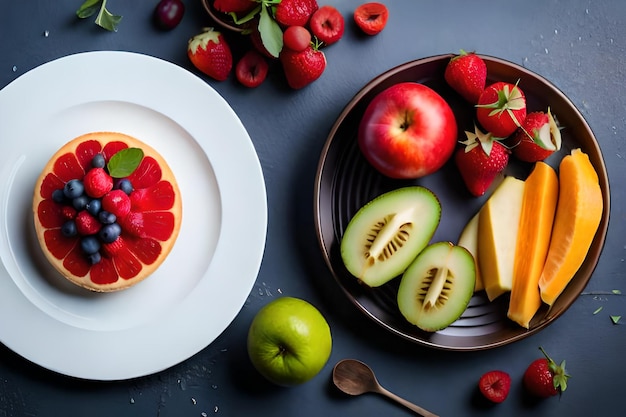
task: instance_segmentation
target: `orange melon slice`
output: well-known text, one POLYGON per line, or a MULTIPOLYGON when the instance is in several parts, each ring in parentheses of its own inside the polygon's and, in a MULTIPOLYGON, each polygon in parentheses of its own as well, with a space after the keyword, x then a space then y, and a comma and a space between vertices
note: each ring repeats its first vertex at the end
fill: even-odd
POLYGON ((163 158, 157 151, 134 137, 115 132, 94 132, 77 137, 66 144, 55 153, 43 169, 35 185, 33 200, 34 223, 37 237, 44 254, 52 266, 71 282, 92 291, 109 292, 127 288, 143 280, 154 272, 168 256, 178 236, 182 219, 182 201, 179 188, 173 173, 163 158), (52 197, 55 190, 62 189, 67 182, 74 179, 82 180, 90 169, 95 154, 102 154, 107 163, 119 150, 137 147, 143 151, 143 157, 134 171, 127 176, 133 187, 129 194, 130 211, 116 219, 122 230, 114 242, 102 242, 96 263, 90 260, 81 247, 82 235, 68 236, 62 232, 63 225, 69 220, 75 219, 80 210, 72 209, 68 202, 59 202, 52 197))
POLYGON ((551 239, 547 256, 539 282, 542 301, 551 306, 573 278, 585 259, 601 221, 603 210, 603 198, 597 174, 587 155, 580 149, 572 149, 571 154, 564 157, 559 166, 559 194, 551 239))
POLYGON ((557 173, 551 166, 539 160, 526 180, 524 192, 514 261, 513 280, 507 317, 528 330, 532 319, 541 306, 540 292, 538 283, 548 252, 559 189, 557 173))

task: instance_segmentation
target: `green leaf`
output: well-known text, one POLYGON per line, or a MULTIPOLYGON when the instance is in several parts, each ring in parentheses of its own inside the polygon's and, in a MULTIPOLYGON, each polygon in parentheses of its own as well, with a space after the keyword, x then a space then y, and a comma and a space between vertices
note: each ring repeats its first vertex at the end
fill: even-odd
POLYGON ((254 19, 254 18, 260 11, 262 7, 261 5, 258 5, 249 12, 249 13, 242 17, 238 17, 237 13, 233 12, 230 12, 229 14, 233 20, 234 24, 241 25, 250 21, 254 19))
POLYGON ((108 170, 110 175, 115 178, 123 178, 128 176, 133 173, 140 163, 144 154, 141 148, 127 148, 117 152, 117 153, 112 156, 107 165, 108 170))
POLYGON ((599 313, 603 308, 601 305, 600 307, 596 309, 593 313, 593 315, 595 315, 599 313))
POLYGON ((618 323, 621 318, 621 316, 617 316, 614 315, 610 316, 611 320, 613 323, 614 324, 618 324, 618 323))
POLYGON ((99 9, 103 0, 86 0, 79 8, 76 12, 76 15, 80 18, 86 18, 91 16, 95 14, 99 9))
POLYGON ((620 295, 621 293, 621 291, 619 290, 615 289, 611 291, 613 293, 611 294, 620 295))
POLYGON ((107 30, 112 31, 117 31, 117 27, 122 18, 122 16, 111 14, 106 8, 106 0, 102 0, 101 8, 96 18, 95 23, 101 27, 107 30))
POLYGON ((270 15, 265 4, 263 3, 261 8, 258 28, 262 42, 267 51, 274 57, 278 57, 283 47, 283 34, 282 30, 278 24, 270 15))

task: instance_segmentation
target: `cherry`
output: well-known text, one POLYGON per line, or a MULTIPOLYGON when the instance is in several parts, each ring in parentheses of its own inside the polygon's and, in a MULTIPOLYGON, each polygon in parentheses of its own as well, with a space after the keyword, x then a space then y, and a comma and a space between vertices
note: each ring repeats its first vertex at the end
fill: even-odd
POLYGON ((301 26, 290 26, 283 32, 283 40, 284 46, 294 51, 299 52, 304 50, 310 45, 311 41, 311 35, 309 31, 305 27, 301 26))
POLYGON ((179 24, 183 17, 185 9, 184 3, 180 0, 161 0, 157 5, 154 11, 153 19, 158 27, 164 30, 170 30, 174 28, 179 24))

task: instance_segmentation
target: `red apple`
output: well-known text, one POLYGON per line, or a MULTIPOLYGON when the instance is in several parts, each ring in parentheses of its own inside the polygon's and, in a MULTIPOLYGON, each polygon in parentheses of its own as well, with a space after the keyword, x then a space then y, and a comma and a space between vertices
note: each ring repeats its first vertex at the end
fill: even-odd
POLYGON ((457 124, 452 110, 446 101, 436 92, 425 85, 414 82, 402 82, 394 85, 377 94, 366 109, 359 126, 358 137, 359 146, 368 161, 382 174, 395 179, 412 179, 419 178, 437 171, 450 157, 455 149, 457 138, 457 124))

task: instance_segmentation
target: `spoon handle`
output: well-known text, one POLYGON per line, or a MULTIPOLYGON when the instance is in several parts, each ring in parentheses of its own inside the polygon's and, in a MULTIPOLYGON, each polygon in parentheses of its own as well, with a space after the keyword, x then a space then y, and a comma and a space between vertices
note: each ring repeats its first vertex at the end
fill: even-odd
POLYGON ((439 417, 439 416, 417 405, 410 402, 380 386, 379 389, 379 393, 393 400, 424 417, 439 417))

